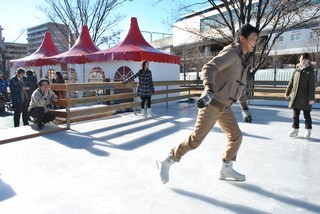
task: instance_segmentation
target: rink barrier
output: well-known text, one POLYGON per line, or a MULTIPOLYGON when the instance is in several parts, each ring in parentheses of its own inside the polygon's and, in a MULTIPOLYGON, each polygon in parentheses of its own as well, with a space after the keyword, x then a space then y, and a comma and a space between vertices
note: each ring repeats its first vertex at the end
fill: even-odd
MULTIPOLYGON (((50 84, 51 90, 66 91, 66 98, 60 100, 55 104, 66 107, 63 109, 50 110, 59 118, 63 118, 62 122, 67 124, 67 128, 70 129, 70 124, 75 122, 109 116, 120 110, 131 109, 135 112, 137 107, 140 106, 140 99, 137 97, 136 92, 137 82, 131 82, 127 84, 124 84, 120 82, 106 82, 102 83, 80 83, 58 84, 50 84), (131 89, 133 92, 126 92, 115 94, 113 90, 120 90, 131 89), (82 97, 78 95, 82 93, 82 97)), ((156 89, 152 97, 152 103, 166 103, 167 108, 169 102, 183 100, 191 101, 202 93, 203 87, 201 81, 192 80, 190 81, 155 81, 154 85, 156 89)), ((285 101, 285 97, 284 97, 288 81, 249 81, 247 85, 248 100, 280 100, 285 101)), ((316 97, 315 101, 319 103, 320 97, 320 88, 317 86, 316 93, 316 97)))
MULTIPOLYGON (((67 124, 67 128, 70 129, 71 123, 86 120, 109 116, 113 114, 118 110, 131 109, 135 112, 137 107, 140 106, 141 101, 137 97, 136 92, 137 82, 131 82, 127 84, 124 84, 120 82, 105 82, 103 83, 80 83, 58 84, 51 84, 50 89, 57 91, 64 91, 66 95, 65 99, 61 97, 55 105, 66 107, 63 109, 52 109, 51 112, 54 112, 57 118, 63 118, 62 122, 67 124), (128 93, 127 92, 116 94, 114 92, 123 89, 130 89, 133 91, 128 93), (117 102, 122 101, 121 104, 117 102)), ((154 85, 156 89, 152 97, 152 104, 161 103, 165 103, 168 108, 168 102, 184 99, 188 101, 192 100, 193 97, 199 96, 202 86, 198 81, 154 81, 154 85)))
MULTIPOLYGON (((273 100, 286 101, 285 96, 286 89, 288 85, 288 81, 248 81, 247 86, 247 95, 248 100, 273 100)), ((320 87, 316 87, 316 93, 315 102, 319 102, 320 100, 320 87)))

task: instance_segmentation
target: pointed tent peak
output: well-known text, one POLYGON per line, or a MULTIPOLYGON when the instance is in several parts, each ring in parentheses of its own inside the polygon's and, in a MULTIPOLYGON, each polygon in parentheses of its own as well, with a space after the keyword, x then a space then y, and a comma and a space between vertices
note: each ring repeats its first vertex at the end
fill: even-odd
POLYGON ((144 38, 140 30, 136 16, 131 18, 130 28, 127 35, 124 40, 117 45, 118 46, 128 45, 145 46, 151 46, 144 38))
POLYGON ((40 55, 48 57, 51 56, 56 55, 60 53, 58 49, 57 48, 54 43, 50 32, 48 30, 45 34, 42 44, 40 46, 32 55, 40 55))
POLYGON ((77 51, 89 53, 95 52, 100 50, 93 42, 91 37, 87 26, 82 26, 82 31, 80 35, 74 45, 69 51, 74 52, 72 51, 77 51))

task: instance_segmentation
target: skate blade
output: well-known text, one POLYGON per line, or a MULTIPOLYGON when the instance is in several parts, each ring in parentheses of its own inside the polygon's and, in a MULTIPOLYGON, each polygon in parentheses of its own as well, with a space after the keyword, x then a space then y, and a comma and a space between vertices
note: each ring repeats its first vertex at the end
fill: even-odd
POLYGON ((220 180, 230 181, 235 182, 242 182, 246 181, 246 178, 242 179, 236 179, 232 177, 225 176, 221 176, 220 174, 219 179, 220 180))
POLYGON ((161 164, 159 160, 156 160, 157 169, 160 170, 160 164, 161 164))

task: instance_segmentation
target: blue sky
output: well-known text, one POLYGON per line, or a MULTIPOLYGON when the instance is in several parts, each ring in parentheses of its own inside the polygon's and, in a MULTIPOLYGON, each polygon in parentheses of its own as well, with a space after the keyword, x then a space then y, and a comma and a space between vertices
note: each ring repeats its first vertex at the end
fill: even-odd
MULTIPOLYGON (((0 5, 1 9, 0 18, 0 25, 4 28, 3 33, 6 42, 12 42, 16 40, 16 42, 25 43, 27 42, 26 37, 26 29, 43 23, 47 22, 46 16, 35 7, 45 3, 44 0, 30 0, 26 1, 22 0, 8 0, 6 1, 1 1, 0 5)), ((169 26, 163 24, 163 21, 167 19, 171 19, 171 12, 172 8, 176 8, 181 2, 185 4, 191 4, 197 1, 192 0, 177 1, 165 0, 163 2, 156 5, 153 3, 157 0, 132 0, 134 1, 125 3, 119 10, 122 14, 127 14, 125 20, 119 23, 118 28, 119 28, 125 31, 120 35, 122 39, 126 34, 130 24, 130 17, 137 17, 139 25, 141 31, 145 31, 167 33, 173 33, 169 26)), ((143 33, 146 40, 150 42, 150 33, 143 33)), ((161 38, 163 36, 158 34, 153 34, 153 39, 161 38)), ((199 2, 204 2, 200 0, 199 2)))

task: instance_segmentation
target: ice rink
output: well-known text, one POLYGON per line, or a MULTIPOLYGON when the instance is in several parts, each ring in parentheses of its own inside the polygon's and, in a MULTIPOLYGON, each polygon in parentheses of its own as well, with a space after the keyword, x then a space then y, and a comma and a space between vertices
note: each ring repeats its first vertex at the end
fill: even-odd
MULTIPOLYGON (((252 101, 250 107, 254 122, 250 124, 242 122, 240 107, 236 103, 233 108, 244 136, 237 160, 234 165, 235 169, 246 175, 247 180, 243 182, 222 181, 218 179, 221 163, 221 157, 227 141, 217 123, 200 147, 184 156, 181 161, 171 167, 169 184, 163 185, 157 172, 156 159, 165 157, 173 147, 181 142, 193 129, 197 112, 195 104, 172 102, 167 109, 165 105, 154 105, 153 110, 158 116, 145 119, 130 113, 118 114, 108 118, 77 123, 73 124, 69 130, 6 144, 0 145, 0 214, 7 214, 210 214, 241 213, 245 214, 258 213, 294 214, 320 213, 320 103, 316 104, 311 114, 313 121, 313 134, 311 139, 307 140, 302 137, 304 131, 303 116, 301 117, 299 138, 288 138, 291 127, 292 110, 286 107, 287 103, 279 101, 252 101)), ((12 128, 7 131, 17 131, 12 128)))

